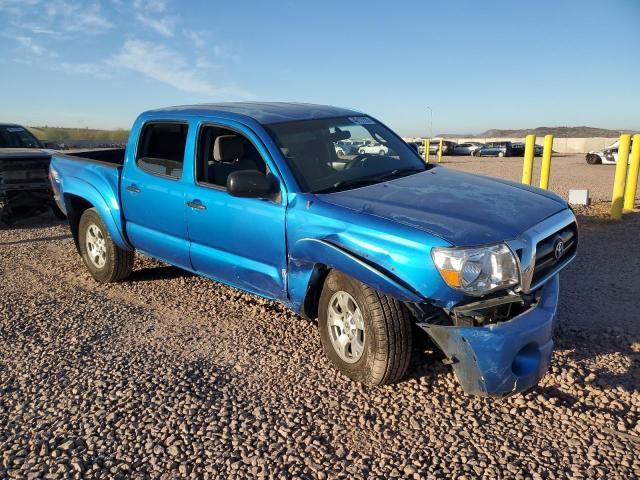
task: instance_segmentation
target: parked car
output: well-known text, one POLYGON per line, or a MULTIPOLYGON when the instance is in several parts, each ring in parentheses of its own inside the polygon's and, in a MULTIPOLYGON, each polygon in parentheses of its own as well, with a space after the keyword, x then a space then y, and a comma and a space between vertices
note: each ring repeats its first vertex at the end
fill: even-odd
POLYGON ((484 145, 478 149, 474 151, 473 156, 494 156, 503 157, 512 155, 512 143, 507 141, 502 141, 500 142, 489 142, 484 145))
POLYGON ((475 142, 466 142, 464 143, 456 144, 451 148, 450 155, 467 155, 465 156, 473 155, 475 151, 481 148, 482 144, 475 142))
POLYGON ((6 224, 10 224, 19 219, 34 215, 52 209, 56 216, 62 216, 62 212, 56 206, 48 179, 47 180, 50 158, 50 153, 44 150, 40 141, 24 127, 16 124, 0 124, 0 221, 6 224))
POLYGON ((340 156, 345 156, 347 155, 345 151, 340 145, 336 144, 334 144, 334 148, 337 155, 340 156))
MULTIPOLYGON (((589 164, 605 164, 607 165, 612 164, 616 164, 618 160, 618 155, 619 141, 615 141, 614 143, 605 148, 601 150, 595 151, 589 151, 586 155, 586 162, 589 164)), ((632 162, 629 155, 628 163, 632 162)))
POLYGON ((363 146, 365 142, 360 140, 354 140, 348 139, 350 140, 346 140, 335 142, 345 153, 345 155, 358 155, 358 149, 363 146))
MULTIPOLYGON (((518 156, 523 157, 525 152, 525 142, 513 142, 511 145, 511 156, 518 156)), ((542 156, 543 152, 543 146, 536 144, 534 146, 534 156, 542 156)))
MULTIPOLYGON (((451 151, 456 144, 454 141, 443 140, 442 145, 442 155, 449 155, 451 151)), ((437 154, 440 146, 440 139, 431 139, 429 149, 430 154, 437 154)))
POLYGON ((385 145, 378 143, 372 142, 374 143, 368 143, 359 147, 357 152, 360 154, 370 154, 387 155, 389 152, 389 148, 385 145))
POLYGON ((68 214, 70 229, 82 260, 96 282, 114 282, 126 278, 133 269, 135 251, 252 293, 281 302, 304 317, 317 318, 321 343, 331 363, 350 378, 370 384, 384 384, 402 379, 408 367, 415 327, 423 329, 443 352, 465 391, 477 394, 503 396, 533 387, 548 369, 553 345, 552 335, 559 290, 558 272, 574 259, 579 241, 576 220, 566 201, 554 194, 537 188, 427 164, 402 139, 372 117, 352 110, 304 104, 233 103, 166 108, 142 113, 134 123, 126 150, 85 152, 81 157, 54 153, 50 171, 57 202, 68 214), (363 131, 385 143, 395 156, 365 153, 344 168, 334 169, 333 143, 363 131))

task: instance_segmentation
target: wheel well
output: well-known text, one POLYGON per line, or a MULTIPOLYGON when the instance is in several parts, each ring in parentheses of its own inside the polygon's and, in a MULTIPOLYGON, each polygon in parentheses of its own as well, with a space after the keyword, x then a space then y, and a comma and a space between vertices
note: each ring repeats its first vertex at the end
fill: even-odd
POLYGON ((71 232, 77 249, 79 249, 79 225, 80 219, 85 210, 95 207, 92 204, 83 198, 72 194, 64 194, 65 208, 66 206, 68 220, 71 232))
POLYGON ((302 311, 301 313, 306 317, 310 319, 316 319, 318 316, 318 305, 324 282, 331 269, 325 265, 321 264, 316 264, 310 278, 303 304, 302 311))

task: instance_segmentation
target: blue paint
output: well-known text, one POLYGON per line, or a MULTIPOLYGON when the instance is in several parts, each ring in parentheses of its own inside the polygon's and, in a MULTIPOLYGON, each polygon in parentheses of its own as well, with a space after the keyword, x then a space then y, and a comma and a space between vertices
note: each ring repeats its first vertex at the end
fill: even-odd
MULTIPOLYGON (((276 144, 264 127, 269 123, 362 114, 349 110, 305 104, 240 103, 167 108, 143 113, 133 125, 123 166, 84 162, 66 155, 53 155, 51 166, 58 201, 64 204, 70 194, 84 199, 97 208, 115 242, 123 248, 135 248, 148 255, 196 273, 280 302, 300 313, 319 273, 329 268, 337 269, 388 295, 413 304, 426 303, 447 310, 467 299, 462 293, 447 286, 433 264, 430 252, 433 247, 481 245, 516 239, 523 231, 560 212, 568 212, 566 203, 554 194, 499 179, 475 176, 438 167, 425 172, 354 189, 324 194, 303 193, 276 144), (225 190, 196 183, 195 161, 198 130, 204 125, 222 126, 239 132, 255 145, 279 187, 277 199, 232 198, 225 190), (183 169, 179 178, 165 178, 142 171, 134 160, 143 124, 161 120, 187 123, 188 130, 183 169), (186 207, 188 201, 207 206, 201 210, 186 207)), ((552 347, 551 334, 558 293, 557 276, 546 284, 539 306, 509 321, 487 327, 429 326, 425 328, 448 356, 457 358, 453 368, 466 391, 497 396, 531 387, 547 369, 552 347)))

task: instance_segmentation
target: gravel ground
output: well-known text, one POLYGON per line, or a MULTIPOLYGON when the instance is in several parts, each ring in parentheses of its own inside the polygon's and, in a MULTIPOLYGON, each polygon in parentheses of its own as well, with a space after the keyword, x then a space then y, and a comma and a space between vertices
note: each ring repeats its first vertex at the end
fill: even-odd
POLYGON ((599 208, 581 210, 582 244, 578 260, 562 274, 563 289, 552 369, 534 390, 500 401, 463 395, 451 371, 426 344, 415 350, 408 379, 398 384, 374 389, 353 383, 330 368, 321 351, 315 325, 297 317, 279 305, 141 257, 130 280, 109 286, 94 284, 76 253, 66 225, 47 217, 23 222, 12 229, 0 229, 0 477, 23 478, 457 478, 640 478, 640 326, 637 305, 640 263, 637 253, 640 214, 629 214, 621 224, 598 218, 599 208))
MULTIPOLYGON (((615 165, 587 165, 584 154, 578 155, 566 155, 556 154, 552 159, 550 179, 550 189, 567 199, 569 189, 589 189, 592 201, 610 201, 612 193, 615 165)), ((520 182, 522 177, 523 157, 500 158, 496 157, 483 157, 479 158, 455 156, 457 157, 443 157, 443 164, 451 168, 486 175, 504 178, 520 182)), ((536 157, 534 163, 534 172, 532 184, 537 186, 539 182, 541 161, 540 157, 536 157)), ((435 156, 431 155, 431 162, 435 161, 435 156)))

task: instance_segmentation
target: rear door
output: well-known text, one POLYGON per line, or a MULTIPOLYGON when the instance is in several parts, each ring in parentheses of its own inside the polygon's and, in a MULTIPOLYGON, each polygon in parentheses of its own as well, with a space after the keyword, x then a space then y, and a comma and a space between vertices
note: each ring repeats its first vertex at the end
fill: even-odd
POLYGON ((264 162, 269 153, 252 131, 237 125, 231 126, 223 123, 215 124, 204 124, 199 128, 193 180, 187 191, 187 220, 191 244, 190 251, 192 265, 197 272, 226 283, 266 297, 282 299, 286 298, 286 283, 285 205, 280 194, 270 198, 240 198, 231 196, 226 190, 226 179, 231 172, 241 170, 255 170, 276 173, 264 162), (227 155, 216 141, 217 137, 236 137, 230 141, 234 144, 233 154, 227 155))
POLYGON ((142 252, 176 266, 190 269, 189 244, 186 221, 185 195, 182 177, 187 142, 188 124, 184 122, 154 120, 144 124, 141 129, 137 148, 131 149, 123 171, 121 182, 121 199, 126 222, 127 234, 132 244, 142 252))

